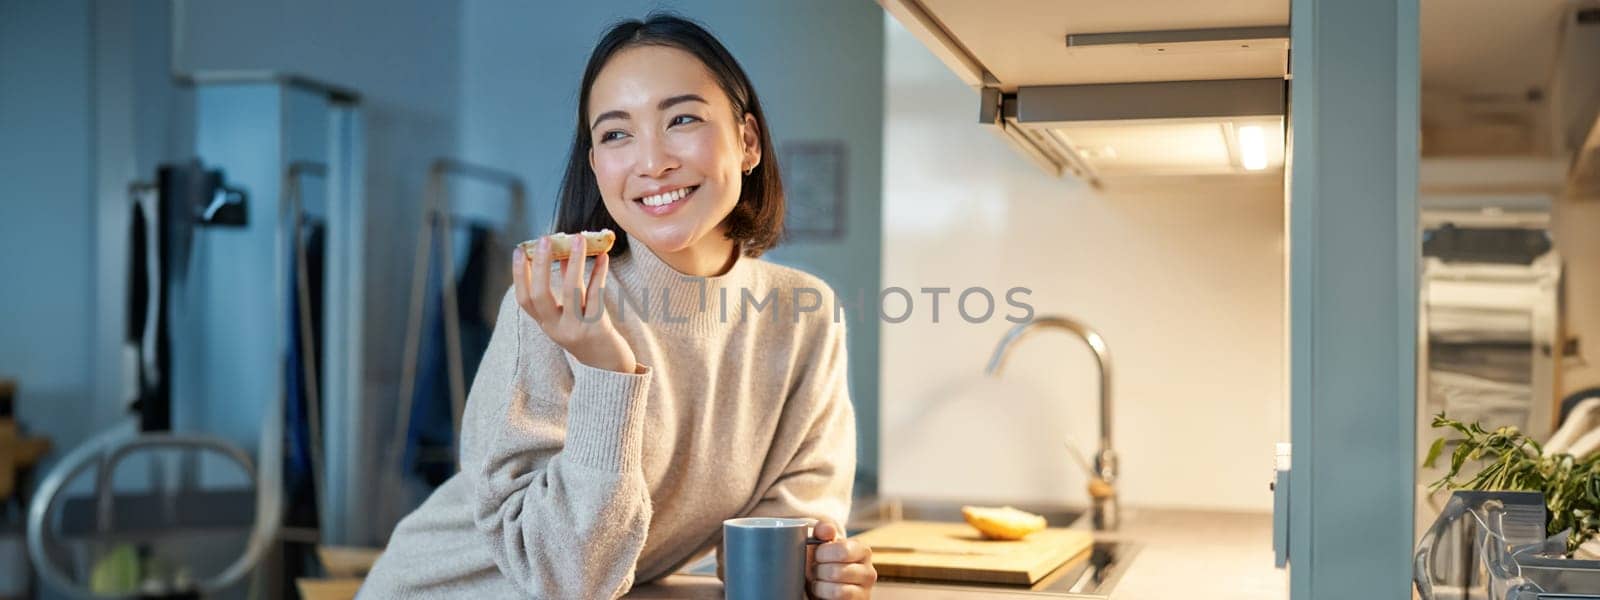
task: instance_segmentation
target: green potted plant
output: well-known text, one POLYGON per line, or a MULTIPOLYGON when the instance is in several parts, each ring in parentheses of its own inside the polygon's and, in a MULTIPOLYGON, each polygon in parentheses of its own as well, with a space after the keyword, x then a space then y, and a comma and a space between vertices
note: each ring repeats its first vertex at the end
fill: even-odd
POLYGON ((1580 546, 1600 534, 1600 452, 1579 458, 1567 453, 1546 453, 1540 444, 1513 427, 1500 427, 1491 431, 1476 423, 1466 424, 1439 413, 1432 421, 1433 428, 1450 428, 1462 437, 1443 437, 1432 443, 1423 465, 1433 468, 1448 446, 1452 446, 1449 469, 1445 476, 1431 485, 1432 490, 1532 491, 1543 493, 1548 515, 1547 534, 1554 535, 1571 528, 1566 541, 1567 556, 1572 556, 1580 546), (1462 473, 1482 468, 1469 476, 1462 473))

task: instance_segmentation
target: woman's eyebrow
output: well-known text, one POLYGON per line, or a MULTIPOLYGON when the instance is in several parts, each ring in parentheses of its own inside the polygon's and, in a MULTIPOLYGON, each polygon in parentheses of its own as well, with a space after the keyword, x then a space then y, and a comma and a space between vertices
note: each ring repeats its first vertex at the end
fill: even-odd
POLYGON ((591 130, 597 127, 602 122, 609 119, 617 119, 626 120, 632 118, 627 112, 619 110, 613 110, 601 114, 596 118, 591 126, 591 130))
MULTIPOLYGON (((697 102, 709 104, 703 97, 697 94, 690 93, 674 96, 664 99, 658 103, 658 110, 665 110, 675 105, 687 102, 697 102)), ((602 122, 609 119, 631 119, 631 115, 625 111, 619 110, 603 112, 596 118, 591 126, 591 130, 597 127, 602 122)))
POLYGON ((709 104, 704 98, 699 95, 690 93, 674 96, 665 99, 658 103, 658 110, 664 110, 678 104, 693 101, 709 104))

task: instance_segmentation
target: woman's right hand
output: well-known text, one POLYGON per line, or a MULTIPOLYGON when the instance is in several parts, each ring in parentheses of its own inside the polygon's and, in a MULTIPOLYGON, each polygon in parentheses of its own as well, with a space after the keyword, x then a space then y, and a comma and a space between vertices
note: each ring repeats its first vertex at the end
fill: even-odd
MULTIPOLYGON (((586 280, 584 276, 585 260, 581 258, 561 260, 560 288, 553 292, 550 280, 550 242, 548 237, 541 237, 537 243, 534 257, 530 260, 520 247, 516 250, 513 265, 516 298, 520 307, 536 321, 548 337, 582 363, 594 368, 632 374, 638 372, 635 354, 605 312, 602 288, 608 271, 609 257, 606 252, 596 256, 593 271, 586 280)), ((582 235, 573 237, 570 256, 582 258, 585 254, 585 241, 582 235)))

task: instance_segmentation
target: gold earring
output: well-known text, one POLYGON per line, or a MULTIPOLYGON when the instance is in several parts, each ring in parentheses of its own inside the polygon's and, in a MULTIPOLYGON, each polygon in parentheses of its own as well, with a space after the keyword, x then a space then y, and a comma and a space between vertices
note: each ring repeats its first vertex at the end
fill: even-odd
POLYGON ((747 177, 753 173, 754 166, 751 166, 744 171, 744 173, 747 177))

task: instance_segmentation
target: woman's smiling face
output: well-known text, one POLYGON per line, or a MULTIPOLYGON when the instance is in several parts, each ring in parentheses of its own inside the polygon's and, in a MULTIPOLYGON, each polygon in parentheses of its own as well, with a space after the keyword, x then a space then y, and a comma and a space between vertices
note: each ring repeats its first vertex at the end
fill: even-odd
POLYGON ((743 172, 760 161, 759 133, 752 115, 734 116, 732 103, 709 71, 694 55, 673 47, 645 44, 620 51, 607 62, 592 84, 588 102, 591 149, 589 159, 606 209, 632 240, 641 241, 658 254, 670 255, 685 252, 728 252, 732 242, 725 238, 722 224, 740 198, 743 172))

